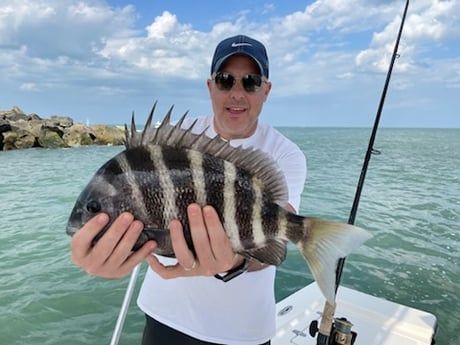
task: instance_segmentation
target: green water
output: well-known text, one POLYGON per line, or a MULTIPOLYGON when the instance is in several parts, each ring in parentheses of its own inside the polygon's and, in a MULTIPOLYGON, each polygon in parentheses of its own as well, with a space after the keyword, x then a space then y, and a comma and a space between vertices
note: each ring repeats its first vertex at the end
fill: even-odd
MULTIPOLYGON (((106 280, 88 276, 69 262, 69 240, 64 230, 68 215, 79 192, 100 165, 123 148, 119 147, 85 147, 72 149, 44 150, 35 149, 0 153, 0 344, 22 345, 27 344, 56 345, 109 344, 128 279, 106 280)), ((343 279, 346 286, 435 314, 439 321, 438 345, 457 345, 460 315, 460 129, 381 129, 374 146, 383 153, 372 158, 355 223, 373 232, 374 237, 347 259, 343 279)), ((370 131, 366 129, 345 129, 283 128, 279 129, 295 141, 308 156, 308 173, 300 213, 324 217, 347 222, 370 131)), ((312 277, 299 253, 291 246, 287 261, 279 268, 276 283, 276 295, 279 300, 311 282, 312 277)), ((143 325, 143 317, 133 302, 130 309, 120 344, 139 344, 143 325)))

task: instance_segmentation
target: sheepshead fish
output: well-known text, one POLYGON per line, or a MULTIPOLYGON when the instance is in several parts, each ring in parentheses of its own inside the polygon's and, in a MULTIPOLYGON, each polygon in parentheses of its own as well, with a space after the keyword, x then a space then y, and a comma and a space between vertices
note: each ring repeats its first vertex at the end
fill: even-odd
POLYGON ((133 114, 130 131, 125 125, 125 150, 106 162, 97 172, 81 193, 71 213, 67 227, 67 233, 72 236, 91 218, 101 212, 108 213, 111 222, 93 239, 93 244, 101 237, 118 215, 125 211, 131 212, 135 217, 143 222, 145 227, 132 250, 137 250, 147 241, 152 239, 158 242, 157 255, 174 256, 168 227, 171 219, 181 220, 189 248, 194 251, 186 211, 188 204, 212 205, 217 212, 231 241, 234 252, 249 259, 272 265, 280 265, 286 257, 286 245, 289 240, 298 247, 305 258, 316 281, 329 303, 334 304, 335 296, 335 272, 338 259, 345 256, 370 237, 369 233, 357 227, 316 218, 299 216, 286 210, 288 192, 285 179, 277 164, 264 152, 251 148, 233 147, 218 136, 209 139, 204 133, 198 134, 192 132, 193 124, 188 128, 182 127, 186 114, 174 125, 170 124, 171 108, 158 128, 151 127, 155 105, 142 132, 137 132, 133 114))

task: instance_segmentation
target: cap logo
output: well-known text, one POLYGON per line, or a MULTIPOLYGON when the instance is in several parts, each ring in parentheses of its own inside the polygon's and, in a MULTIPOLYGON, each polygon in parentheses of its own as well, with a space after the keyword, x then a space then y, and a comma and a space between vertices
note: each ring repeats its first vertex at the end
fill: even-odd
POLYGON ((239 43, 233 42, 231 46, 231 47, 235 47, 234 48, 236 47, 243 46, 252 46, 252 44, 248 43, 239 43))

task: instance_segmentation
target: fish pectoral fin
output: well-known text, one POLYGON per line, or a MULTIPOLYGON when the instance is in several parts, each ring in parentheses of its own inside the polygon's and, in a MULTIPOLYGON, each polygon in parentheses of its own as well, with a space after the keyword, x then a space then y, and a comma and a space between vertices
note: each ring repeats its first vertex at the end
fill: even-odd
POLYGON ((145 234, 147 238, 147 240, 153 240, 159 242, 165 241, 166 237, 170 238, 170 234, 168 229, 158 228, 148 227, 144 227, 143 232, 143 234, 145 234))
POLYGON ((175 257, 174 252, 172 246, 170 234, 169 229, 159 228, 152 226, 151 227, 147 226, 148 227, 144 227, 139 240, 140 246, 146 242, 150 240, 157 242, 157 247, 154 252, 159 255, 170 257, 175 257))
POLYGON ((278 266, 285 260, 287 251, 286 242, 279 239, 269 239, 263 247, 246 250, 244 255, 246 255, 255 260, 265 264, 274 265, 278 266))
POLYGON ((134 245, 132 250, 135 251, 139 250, 147 241, 152 240, 153 240, 157 242, 159 246, 163 245, 169 241, 170 243, 169 236, 170 238, 169 231, 165 229, 161 229, 150 227, 145 227, 139 236, 139 237, 134 245))

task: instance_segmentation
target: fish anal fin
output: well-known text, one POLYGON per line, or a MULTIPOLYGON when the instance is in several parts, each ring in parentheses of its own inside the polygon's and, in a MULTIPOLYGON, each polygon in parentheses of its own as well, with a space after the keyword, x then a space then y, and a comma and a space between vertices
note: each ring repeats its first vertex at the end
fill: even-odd
POLYGON ((266 264, 279 266, 285 259, 287 250, 286 246, 286 242, 278 239, 269 239, 263 247, 246 250, 240 255, 246 256, 259 262, 266 264))

